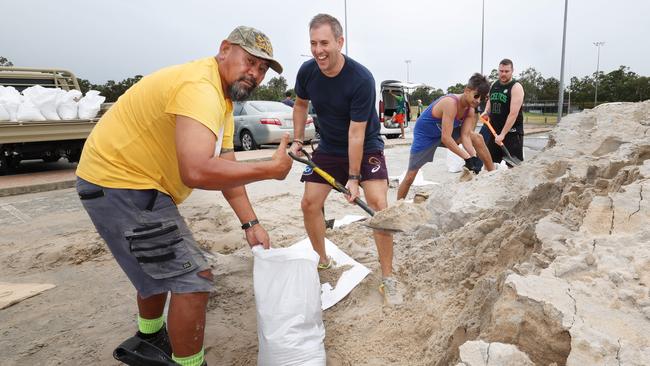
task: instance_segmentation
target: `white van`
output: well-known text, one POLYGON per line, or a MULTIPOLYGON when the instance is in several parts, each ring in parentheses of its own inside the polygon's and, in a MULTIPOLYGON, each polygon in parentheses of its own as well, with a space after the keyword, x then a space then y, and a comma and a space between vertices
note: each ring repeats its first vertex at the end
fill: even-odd
POLYGON ((410 129, 410 107, 408 91, 423 86, 423 84, 409 83, 396 80, 386 80, 380 83, 379 106, 378 110, 381 126, 380 134, 385 135, 387 139, 397 138, 401 135, 400 125, 392 120, 395 113, 397 103, 395 98, 391 93, 405 97, 406 105, 406 116, 404 124, 406 134, 410 129))

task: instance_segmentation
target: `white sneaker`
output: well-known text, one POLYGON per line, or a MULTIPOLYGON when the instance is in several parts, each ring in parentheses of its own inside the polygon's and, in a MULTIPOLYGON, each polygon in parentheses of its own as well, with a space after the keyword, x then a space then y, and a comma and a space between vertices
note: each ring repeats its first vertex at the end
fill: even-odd
POLYGON ((403 302, 403 297, 398 287, 398 281, 393 277, 386 277, 382 279, 382 283, 379 287, 379 291, 383 294, 385 304, 391 306, 401 305, 403 302))

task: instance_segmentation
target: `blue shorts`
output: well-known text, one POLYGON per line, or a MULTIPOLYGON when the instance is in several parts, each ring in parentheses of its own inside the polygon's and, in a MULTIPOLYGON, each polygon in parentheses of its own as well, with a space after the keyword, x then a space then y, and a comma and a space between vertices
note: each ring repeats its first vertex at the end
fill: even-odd
MULTIPOLYGON (((427 163, 433 161, 435 151, 441 144, 441 137, 433 138, 426 137, 423 135, 415 135, 413 139, 418 139, 417 144, 415 140, 410 151, 408 170, 418 170, 427 163), (414 146, 426 146, 425 148, 414 152, 414 146)), ((452 132, 452 138, 456 140, 460 139, 460 127, 455 127, 452 132)))
POLYGON ((167 195, 152 189, 148 190, 118 189, 102 187, 77 177, 76 188, 84 208, 89 215, 99 234, 104 240, 118 263, 142 298, 171 291, 173 293, 209 292, 214 288, 211 276, 200 276, 198 273, 210 268, 172 199, 167 195))

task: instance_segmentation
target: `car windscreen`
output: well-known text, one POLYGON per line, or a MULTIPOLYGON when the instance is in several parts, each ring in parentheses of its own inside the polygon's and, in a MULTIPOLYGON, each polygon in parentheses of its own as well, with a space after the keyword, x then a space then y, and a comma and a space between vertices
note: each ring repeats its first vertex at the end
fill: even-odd
POLYGON ((260 112, 278 112, 291 113, 293 109, 290 107, 280 102, 266 101, 256 101, 247 103, 251 106, 256 110, 260 112))

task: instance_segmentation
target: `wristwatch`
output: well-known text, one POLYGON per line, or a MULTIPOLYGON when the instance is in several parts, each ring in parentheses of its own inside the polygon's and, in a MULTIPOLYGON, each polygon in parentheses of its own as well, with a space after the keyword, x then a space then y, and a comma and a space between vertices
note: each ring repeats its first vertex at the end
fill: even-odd
POLYGON ((245 230, 250 228, 259 223, 259 221, 258 219, 254 219, 241 225, 241 229, 245 230))

